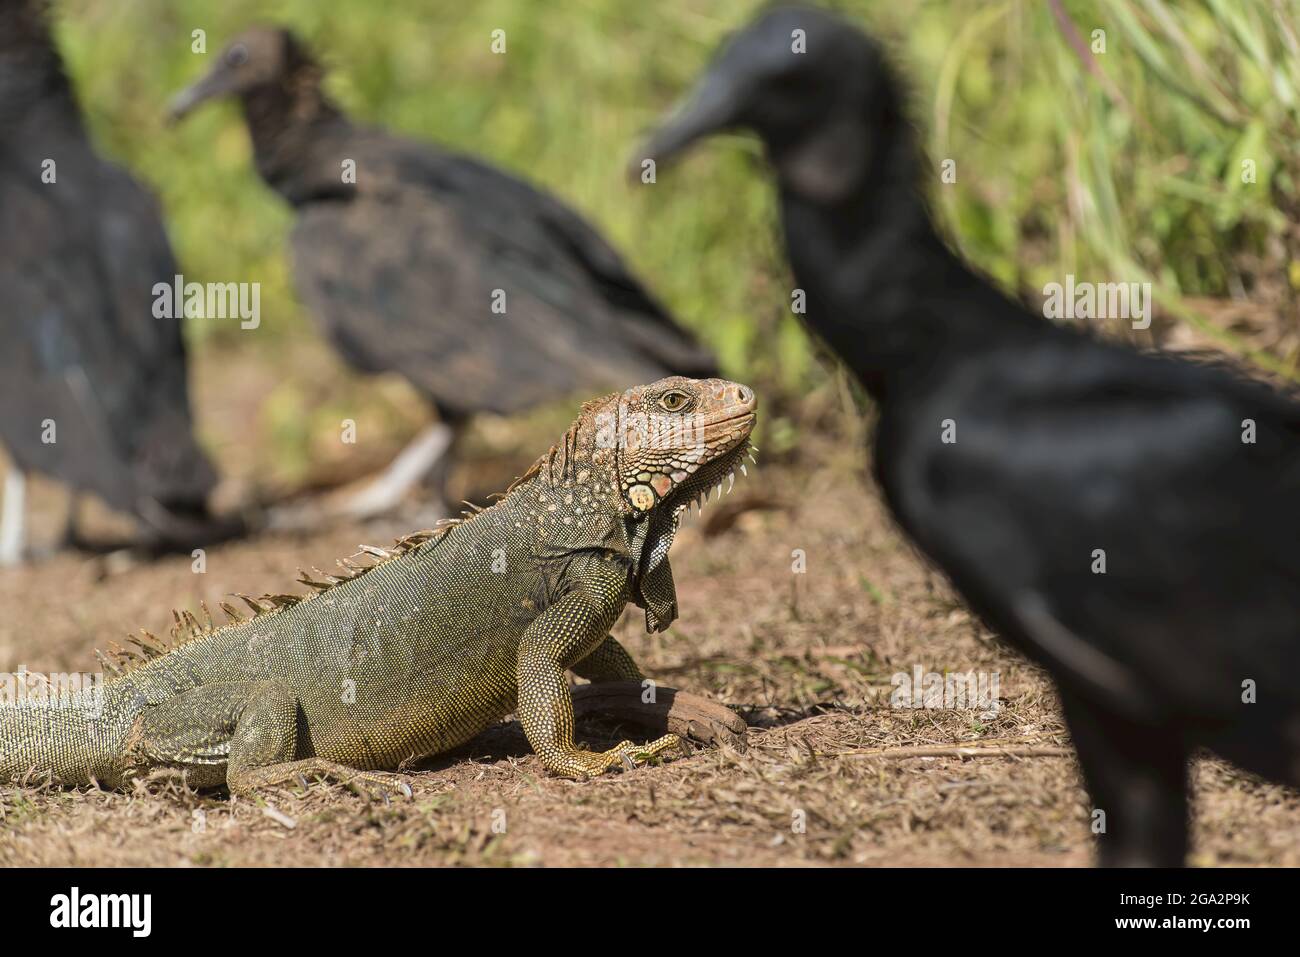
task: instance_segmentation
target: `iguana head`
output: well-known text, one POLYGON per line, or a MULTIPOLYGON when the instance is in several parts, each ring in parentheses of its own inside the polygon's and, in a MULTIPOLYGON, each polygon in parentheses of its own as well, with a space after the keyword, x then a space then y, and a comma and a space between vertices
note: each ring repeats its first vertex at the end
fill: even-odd
POLYGON ((756 396, 749 387, 722 379, 694 379, 670 377, 614 395, 595 411, 597 453, 607 450, 612 456, 624 510, 635 518, 650 513, 677 513, 732 476, 745 455, 756 417, 756 396))
POLYGON ((663 630, 676 618, 676 598, 667 556, 683 509, 731 479, 747 453, 756 415, 756 396, 749 387, 725 380, 671 377, 588 401, 562 440, 543 455, 515 485, 527 509, 526 519, 539 529, 539 555, 557 557, 598 548, 624 554, 631 562, 633 600, 645 610, 648 630, 663 630))

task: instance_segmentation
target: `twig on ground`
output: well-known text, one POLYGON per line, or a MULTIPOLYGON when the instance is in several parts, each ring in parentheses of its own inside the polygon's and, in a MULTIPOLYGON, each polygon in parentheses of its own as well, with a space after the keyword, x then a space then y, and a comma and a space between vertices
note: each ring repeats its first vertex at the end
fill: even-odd
POLYGON ((1061 757, 1073 755, 1073 749, 1065 746, 1008 744, 991 741, 984 745, 971 744, 959 745, 918 745, 871 749, 853 749, 821 753, 827 756, 860 757, 875 757, 891 759, 903 759, 929 757, 970 757, 987 756, 1010 757, 1061 757))

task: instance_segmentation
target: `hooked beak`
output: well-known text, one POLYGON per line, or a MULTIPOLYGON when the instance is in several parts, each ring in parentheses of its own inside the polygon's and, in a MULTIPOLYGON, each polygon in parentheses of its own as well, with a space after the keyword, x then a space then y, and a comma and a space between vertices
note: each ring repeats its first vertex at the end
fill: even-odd
POLYGON ((645 160, 653 160, 657 166, 674 160, 699 140, 737 125, 740 119, 741 99, 733 83, 723 76, 713 72, 706 75, 645 142, 629 164, 629 177, 639 178, 645 160))
POLYGON ((176 94, 169 102, 167 116, 168 124, 175 124, 204 102, 230 94, 235 90, 233 79, 222 67, 218 66, 198 81, 176 94))

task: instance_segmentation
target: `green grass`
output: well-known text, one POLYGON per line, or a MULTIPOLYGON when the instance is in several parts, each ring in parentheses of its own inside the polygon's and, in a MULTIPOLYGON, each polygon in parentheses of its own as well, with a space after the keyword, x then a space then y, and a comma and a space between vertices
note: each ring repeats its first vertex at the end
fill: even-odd
MULTIPOLYGON (((620 0, 353 2, 214 0, 64 0, 59 35, 97 139, 159 192, 184 271, 193 278, 261 281, 263 321, 257 345, 315 334, 294 297, 284 253, 290 212, 255 176, 244 126, 233 103, 206 108, 175 130, 164 126, 167 97, 202 73, 229 36, 252 21, 283 22, 296 28, 328 63, 330 91, 355 117, 483 156, 560 194, 597 222, 660 295, 719 351, 730 374, 792 396, 825 379, 791 313, 772 193, 753 142, 726 138, 648 185, 629 185, 622 170, 641 134, 687 87, 721 38, 762 6, 753 0, 685 0, 639 5, 620 0), (207 30, 208 56, 192 54, 190 32, 207 30), (508 32, 504 57, 489 50, 494 28, 508 32)), ((1096 74, 1070 45, 1047 0, 843 1, 831 5, 884 36, 912 81, 915 111, 934 159, 957 159, 958 182, 935 188, 935 203, 954 241, 970 258, 1011 289, 1034 290, 1068 272, 1097 281, 1152 279, 1166 307, 1196 323, 1177 295, 1290 297, 1299 270, 1289 228, 1296 218, 1300 14, 1292 1, 1250 0, 1064 2, 1063 7, 1086 44, 1096 28, 1106 32, 1106 52, 1095 57, 1096 74), (1241 182, 1242 160, 1255 161, 1256 183, 1241 182)), ((234 349, 244 341, 239 331, 193 320, 188 334, 200 350, 214 337, 234 349)), ((1273 368, 1294 369, 1296 355, 1256 356, 1273 368)), ((1229 348, 1248 349, 1214 330, 1229 348)))

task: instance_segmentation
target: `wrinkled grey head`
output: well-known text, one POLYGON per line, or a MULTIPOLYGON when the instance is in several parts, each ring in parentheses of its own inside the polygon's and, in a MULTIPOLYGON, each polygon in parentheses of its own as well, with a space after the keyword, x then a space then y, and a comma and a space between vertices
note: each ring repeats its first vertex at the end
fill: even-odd
POLYGON ((854 185, 864 168, 869 146, 865 117, 870 116, 872 105, 893 103, 883 56, 874 42, 844 19, 814 8, 782 7, 768 11, 728 40, 685 100, 653 134, 634 160, 653 159, 660 164, 677 156, 700 139, 720 132, 747 129, 759 134, 778 173, 788 186, 814 199, 835 200, 854 185))
POLYGON ((231 41, 218 56, 215 63, 204 77, 175 96, 169 106, 169 116, 174 120, 181 118, 206 101, 223 97, 243 95, 261 88, 283 85, 306 70, 316 71, 315 64, 303 43, 285 28, 258 26, 244 31, 231 41))

